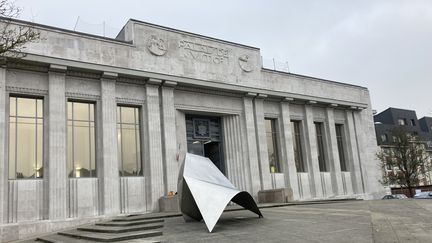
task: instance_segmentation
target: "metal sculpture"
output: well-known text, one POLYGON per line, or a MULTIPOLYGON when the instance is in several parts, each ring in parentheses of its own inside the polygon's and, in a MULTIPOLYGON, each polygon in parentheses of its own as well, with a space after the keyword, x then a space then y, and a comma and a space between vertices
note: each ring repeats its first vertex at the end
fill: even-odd
POLYGON ((179 206, 185 220, 188 221, 191 219, 198 221, 203 219, 210 233, 219 219, 227 204, 231 201, 257 214, 260 218, 263 217, 253 198, 248 192, 238 190, 219 170, 209 158, 187 153, 184 161, 180 169, 178 185, 179 206))

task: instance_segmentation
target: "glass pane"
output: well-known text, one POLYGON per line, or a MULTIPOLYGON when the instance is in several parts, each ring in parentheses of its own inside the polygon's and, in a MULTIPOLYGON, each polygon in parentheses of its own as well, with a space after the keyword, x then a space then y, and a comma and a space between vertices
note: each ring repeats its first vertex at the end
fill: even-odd
POLYGON ((67 137, 68 135, 67 144, 68 148, 67 157, 67 170, 69 177, 74 177, 73 162, 73 143, 72 128, 72 122, 69 121, 68 124, 68 131, 67 137))
POLYGON ((17 98, 17 110, 18 116, 33 117, 37 116, 36 115, 36 99, 26 98, 17 98))
POLYGON ((141 155, 141 149, 140 138, 140 134, 139 125, 137 125, 135 130, 136 134, 136 138, 137 154, 137 165, 138 175, 143 175, 142 167, 141 162, 142 164, 141 155))
POLYGON ((43 100, 41 99, 37 99, 37 116, 38 118, 42 118, 43 116, 43 100))
MULTIPOLYGON (((118 161, 119 171, 119 175, 122 176, 122 151, 121 134, 121 129, 119 124, 117 127, 117 143, 118 149, 117 147, 118 155, 118 161)), ((118 109, 119 111, 119 108, 118 109)))
POLYGON ((124 176, 127 176, 136 175, 138 171, 137 167, 137 163, 136 158, 137 160, 136 140, 135 135, 135 130, 133 125, 123 125, 122 130, 122 137, 123 153, 122 158, 123 166, 123 170, 124 176))
POLYGON ((139 124, 139 109, 138 108, 134 108, 135 116, 135 124, 139 124))
POLYGON ((96 177, 97 175, 96 170, 97 172, 96 161, 95 142, 95 128, 93 123, 91 123, 90 130, 90 147, 91 145, 90 152, 91 152, 90 157, 90 163, 91 173, 91 177, 96 177))
POLYGON ((17 178, 27 178, 34 177, 35 171, 36 161, 36 127, 34 123, 34 119, 24 118, 18 118, 17 131, 17 166, 16 164, 17 169, 16 174, 17 178))
POLYGON ((15 179, 15 165, 16 159, 15 155, 16 141, 16 118, 12 118, 10 119, 9 128, 9 179, 15 179))
POLYGON ((80 103, 74 102, 73 105, 73 114, 74 120, 85 120, 85 121, 89 120, 89 104, 85 103, 80 103))
POLYGON ((265 122, 265 128, 267 133, 273 132, 272 131, 272 120, 270 120, 266 119, 265 122))
POLYGON ((90 121, 94 121, 95 110, 94 109, 94 104, 88 104, 90 109, 89 113, 90 119, 90 121))
POLYGON ((74 167, 75 177, 90 177, 90 140, 89 127, 84 125, 84 123, 81 123, 80 126, 75 125, 73 133, 73 139, 74 139, 73 143, 74 149, 73 147, 74 167))
POLYGON ((37 148, 36 155, 37 153, 36 162, 36 178, 42 178, 43 176, 43 132, 43 125, 40 120, 39 122, 37 125, 37 139, 36 144, 37 148))
POLYGON ((73 108, 72 109, 73 102, 68 102, 67 104, 67 108, 68 120, 72 120, 72 116, 73 108))
POLYGON ((16 97, 10 97, 10 116, 16 116, 16 97))
POLYGON ((135 122, 134 108, 130 107, 121 107, 121 122, 124 123, 130 123, 134 124, 135 122))
POLYGON ((117 110, 116 117, 117 123, 120 123, 121 119, 120 121, 120 111, 121 107, 119 106, 117 106, 117 110))

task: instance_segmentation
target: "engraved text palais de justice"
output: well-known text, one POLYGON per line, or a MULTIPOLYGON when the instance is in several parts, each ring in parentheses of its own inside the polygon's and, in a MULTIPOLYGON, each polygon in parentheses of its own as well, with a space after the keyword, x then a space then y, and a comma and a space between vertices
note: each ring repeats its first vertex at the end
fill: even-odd
POLYGON ((187 58, 191 58, 191 59, 209 63, 222 64, 228 64, 229 50, 227 49, 201 44, 194 42, 184 40, 180 40, 178 44, 183 56, 187 58))

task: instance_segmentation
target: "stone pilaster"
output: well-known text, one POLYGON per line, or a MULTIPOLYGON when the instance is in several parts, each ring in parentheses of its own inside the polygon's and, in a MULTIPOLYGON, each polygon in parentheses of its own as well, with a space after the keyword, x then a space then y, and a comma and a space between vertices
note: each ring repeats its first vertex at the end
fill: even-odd
POLYGON ((345 114, 346 122, 346 126, 345 130, 347 137, 347 152, 348 158, 349 164, 348 162, 348 167, 351 173, 354 192, 357 194, 363 193, 363 188, 361 175, 360 168, 360 157, 358 149, 358 143, 355 124, 354 121, 353 111, 347 109, 345 114))
POLYGON ((50 68, 48 81, 49 85, 48 110, 49 110, 47 118, 48 124, 48 163, 44 163, 47 167, 48 191, 49 196, 48 215, 48 219, 65 219, 67 216, 67 193, 68 189, 67 184, 68 177, 67 172, 67 145, 66 106, 65 87, 66 67, 52 64, 50 68))
POLYGON ((298 184, 297 173, 295 162, 294 151, 293 142, 294 144, 292 130, 291 125, 292 127, 290 116, 289 99, 280 103, 281 117, 281 133, 282 141, 281 148, 283 156, 282 155, 283 161, 283 171, 285 179, 285 183, 292 189, 293 193, 294 199, 300 199, 298 184))
POLYGON ((311 191, 314 197, 318 198, 322 197, 321 177, 319 167, 317 147, 316 134, 313 115, 313 107, 310 105, 305 105, 305 134, 306 152, 308 164, 308 170, 310 181, 311 191))
POLYGON ((120 213, 120 201, 119 194, 120 188, 119 181, 118 158, 117 150, 116 115, 116 99, 115 95, 116 89, 116 83, 117 73, 110 73, 104 72, 101 81, 101 109, 102 119, 99 123, 102 127, 102 154, 99 155, 102 157, 102 169, 102 173, 99 177, 101 180, 103 192, 101 196, 103 203, 103 211, 105 215, 114 215, 120 213))
POLYGON ((0 67, 0 224, 5 223, 7 219, 7 213, 8 215, 7 208, 7 188, 8 176, 6 166, 7 161, 6 154, 6 130, 7 122, 6 124, 7 119, 6 108, 6 68, 3 63, 0 67))
POLYGON ((246 185, 249 178, 250 178, 250 174, 249 170, 245 170, 242 168, 246 168, 244 164, 244 154, 241 137, 240 117, 237 115, 222 116, 223 131, 225 158, 226 171, 230 180, 235 186, 241 190, 247 190, 248 188, 246 185))
POLYGON ((262 189, 272 189, 272 185, 269 165, 268 156, 267 143, 264 116, 264 109, 263 105, 266 95, 258 95, 254 100, 254 113, 256 136, 256 140, 258 156, 258 159, 260 171, 261 185, 262 189))
POLYGON ((252 96, 257 94, 251 94, 248 96, 243 98, 244 118, 245 135, 246 149, 246 160, 248 164, 250 172, 251 189, 250 193, 256 198, 259 190, 261 190, 261 184, 259 167, 258 162, 257 145, 256 141, 255 128, 254 113, 253 100, 252 96))
POLYGON ((164 164, 164 183, 165 187, 164 190, 165 194, 170 191, 177 192, 177 181, 179 170, 179 163, 176 159, 177 146, 176 131, 175 109, 174 106, 174 88, 177 83, 176 82, 164 81, 163 85, 160 92, 161 96, 161 109, 162 107, 161 115, 162 137, 163 158, 164 164))
POLYGON ((150 195, 148 202, 149 204, 147 208, 154 211, 158 210, 158 199, 164 195, 163 163, 161 133, 159 93, 159 87, 162 82, 161 80, 154 79, 150 79, 146 85, 146 106, 147 118, 146 122, 147 138, 148 142, 147 143, 148 148, 146 150, 147 169, 144 174, 147 178, 147 190, 150 195))
POLYGON ((337 195, 343 195, 342 177, 341 173, 340 162, 338 147, 337 143, 335 123, 334 116, 334 108, 328 107, 326 110, 326 130, 325 128, 326 133, 325 135, 328 154, 329 164, 331 174, 333 193, 337 195))

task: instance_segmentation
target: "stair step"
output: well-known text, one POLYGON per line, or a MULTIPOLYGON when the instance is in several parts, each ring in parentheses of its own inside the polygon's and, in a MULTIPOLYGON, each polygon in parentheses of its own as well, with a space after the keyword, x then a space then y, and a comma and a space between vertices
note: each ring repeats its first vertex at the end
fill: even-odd
POLYGON ((152 224, 136 225, 127 227, 121 226, 103 226, 97 225, 82 227, 77 228, 78 230, 83 231, 93 232, 106 233, 120 233, 144 230, 149 230, 161 228, 163 227, 163 224, 157 223, 152 224))
POLYGON ((144 215, 138 215, 123 217, 114 218, 112 221, 118 222, 122 221, 139 221, 143 220, 160 219, 174 217, 181 216, 181 214, 175 214, 157 215, 148 215, 142 214, 144 215))
POLYGON ((83 240, 79 240, 75 238, 67 237, 69 236, 64 236, 56 234, 51 234, 53 235, 42 236, 44 237, 39 237, 35 240, 37 240, 37 242, 56 243, 84 243, 93 242, 91 241, 83 240))
POLYGON ((162 223, 165 221, 162 219, 153 219, 149 220, 145 220, 129 221, 114 221, 106 222, 96 223, 96 225, 101 226, 130 226, 146 224, 158 223, 162 223))
POLYGON ((144 238, 160 236, 163 235, 161 231, 154 230, 133 232, 117 233, 99 233, 91 232, 76 230, 69 230, 71 231, 59 232, 58 235, 73 237, 78 239, 82 239, 95 241, 100 242, 113 242, 117 241, 144 238))

